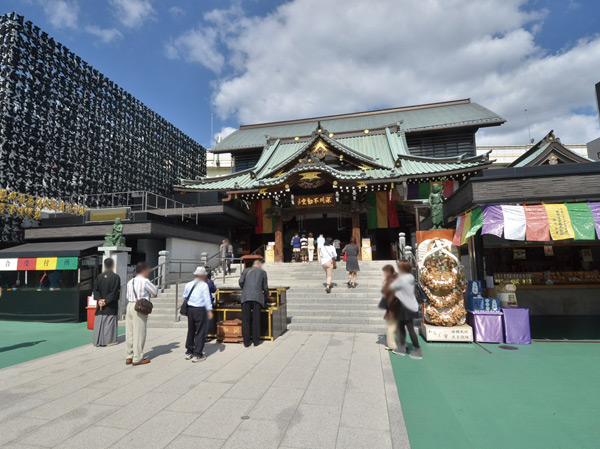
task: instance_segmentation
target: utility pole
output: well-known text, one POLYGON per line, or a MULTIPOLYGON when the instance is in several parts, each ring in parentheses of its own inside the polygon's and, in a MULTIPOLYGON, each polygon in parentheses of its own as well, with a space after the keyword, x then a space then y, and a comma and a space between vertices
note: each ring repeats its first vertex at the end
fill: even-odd
POLYGON ((529 144, 533 143, 531 137, 530 123, 529 118, 528 109, 523 110, 525 111, 527 119, 528 131, 529 138, 528 143, 529 144))

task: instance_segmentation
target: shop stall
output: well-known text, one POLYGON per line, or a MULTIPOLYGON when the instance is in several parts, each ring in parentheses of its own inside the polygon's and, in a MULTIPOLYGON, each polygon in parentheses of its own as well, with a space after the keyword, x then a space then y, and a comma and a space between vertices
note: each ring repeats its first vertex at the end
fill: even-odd
POLYGON ((87 304, 87 298, 92 292, 94 280, 99 269, 99 259, 97 255, 97 248, 103 241, 74 242, 30 243, 0 251, 0 320, 11 320, 57 322, 77 322, 85 320, 85 308, 87 304))
POLYGON ((544 166, 493 170, 469 181, 448 200, 446 214, 448 219, 456 218, 456 230, 453 244, 462 248, 462 260, 469 268, 469 278, 483 282, 483 297, 502 299, 503 307, 529 310, 532 337, 548 339, 600 339, 600 201, 600 164, 588 163, 564 166, 544 166))

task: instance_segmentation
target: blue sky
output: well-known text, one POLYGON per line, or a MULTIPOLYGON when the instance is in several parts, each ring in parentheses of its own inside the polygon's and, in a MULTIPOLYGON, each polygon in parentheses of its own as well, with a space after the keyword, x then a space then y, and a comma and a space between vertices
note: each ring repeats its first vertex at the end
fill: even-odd
POLYGON ((228 133, 239 124, 398 106, 468 97, 507 118, 507 125, 480 133, 480 144, 526 144, 528 134, 524 110, 528 108, 533 137, 539 139, 551 129, 566 143, 584 143, 600 135, 592 84, 600 80, 600 2, 589 0, 477 0, 368 1, 348 0, 238 1, 188 0, 2 0, 0 12, 18 11, 204 146, 211 146, 210 115, 214 111, 214 133, 228 133))

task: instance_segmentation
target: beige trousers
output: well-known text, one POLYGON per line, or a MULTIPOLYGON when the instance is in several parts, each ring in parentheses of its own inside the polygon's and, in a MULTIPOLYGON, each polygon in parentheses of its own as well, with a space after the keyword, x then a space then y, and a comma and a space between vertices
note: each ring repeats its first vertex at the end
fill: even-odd
POLYGON ((134 363, 140 362, 143 358, 143 351, 146 339, 148 315, 141 314, 135 310, 135 302, 129 302, 126 311, 126 358, 132 359, 134 363))
POLYGON ((396 339, 398 335, 398 326, 396 320, 386 320, 386 344, 389 349, 393 350, 397 349, 397 344, 396 339))
POLYGON ((333 263, 334 262, 330 261, 322 265, 323 268, 326 273, 326 281, 327 285, 330 285, 331 283, 333 271, 333 263))
POLYGON ((310 249, 309 247, 308 252, 308 259, 311 263, 314 259, 314 253, 315 249, 314 248, 310 249))

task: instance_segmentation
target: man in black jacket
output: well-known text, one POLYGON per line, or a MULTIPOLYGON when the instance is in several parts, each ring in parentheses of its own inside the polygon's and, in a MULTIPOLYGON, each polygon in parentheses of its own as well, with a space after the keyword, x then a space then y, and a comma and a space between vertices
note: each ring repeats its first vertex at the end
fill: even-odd
POLYGON ((97 346, 108 346, 117 344, 117 336, 118 316, 120 293, 120 277, 114 271, 114 263, 113 259, 107 258, 104 262, 104 272, 98 276, 94 292, 94 298, 97 302, 94 327, 93 345, 97 346))
POLYGON ((267 274, 262 268, 262 263, 257 259, 252 267, 246 268, 242 273, 239 282, 242 292, 241 302, 242 304, 242 333, 245 347, 249 347, 253 341, 255 346, 259 346, 260 340, 261 309, 265 306, 265 299, 269 297, 269 292, 267 278, 267 274), (252 342, 250 337, 252 333, 252 342))

